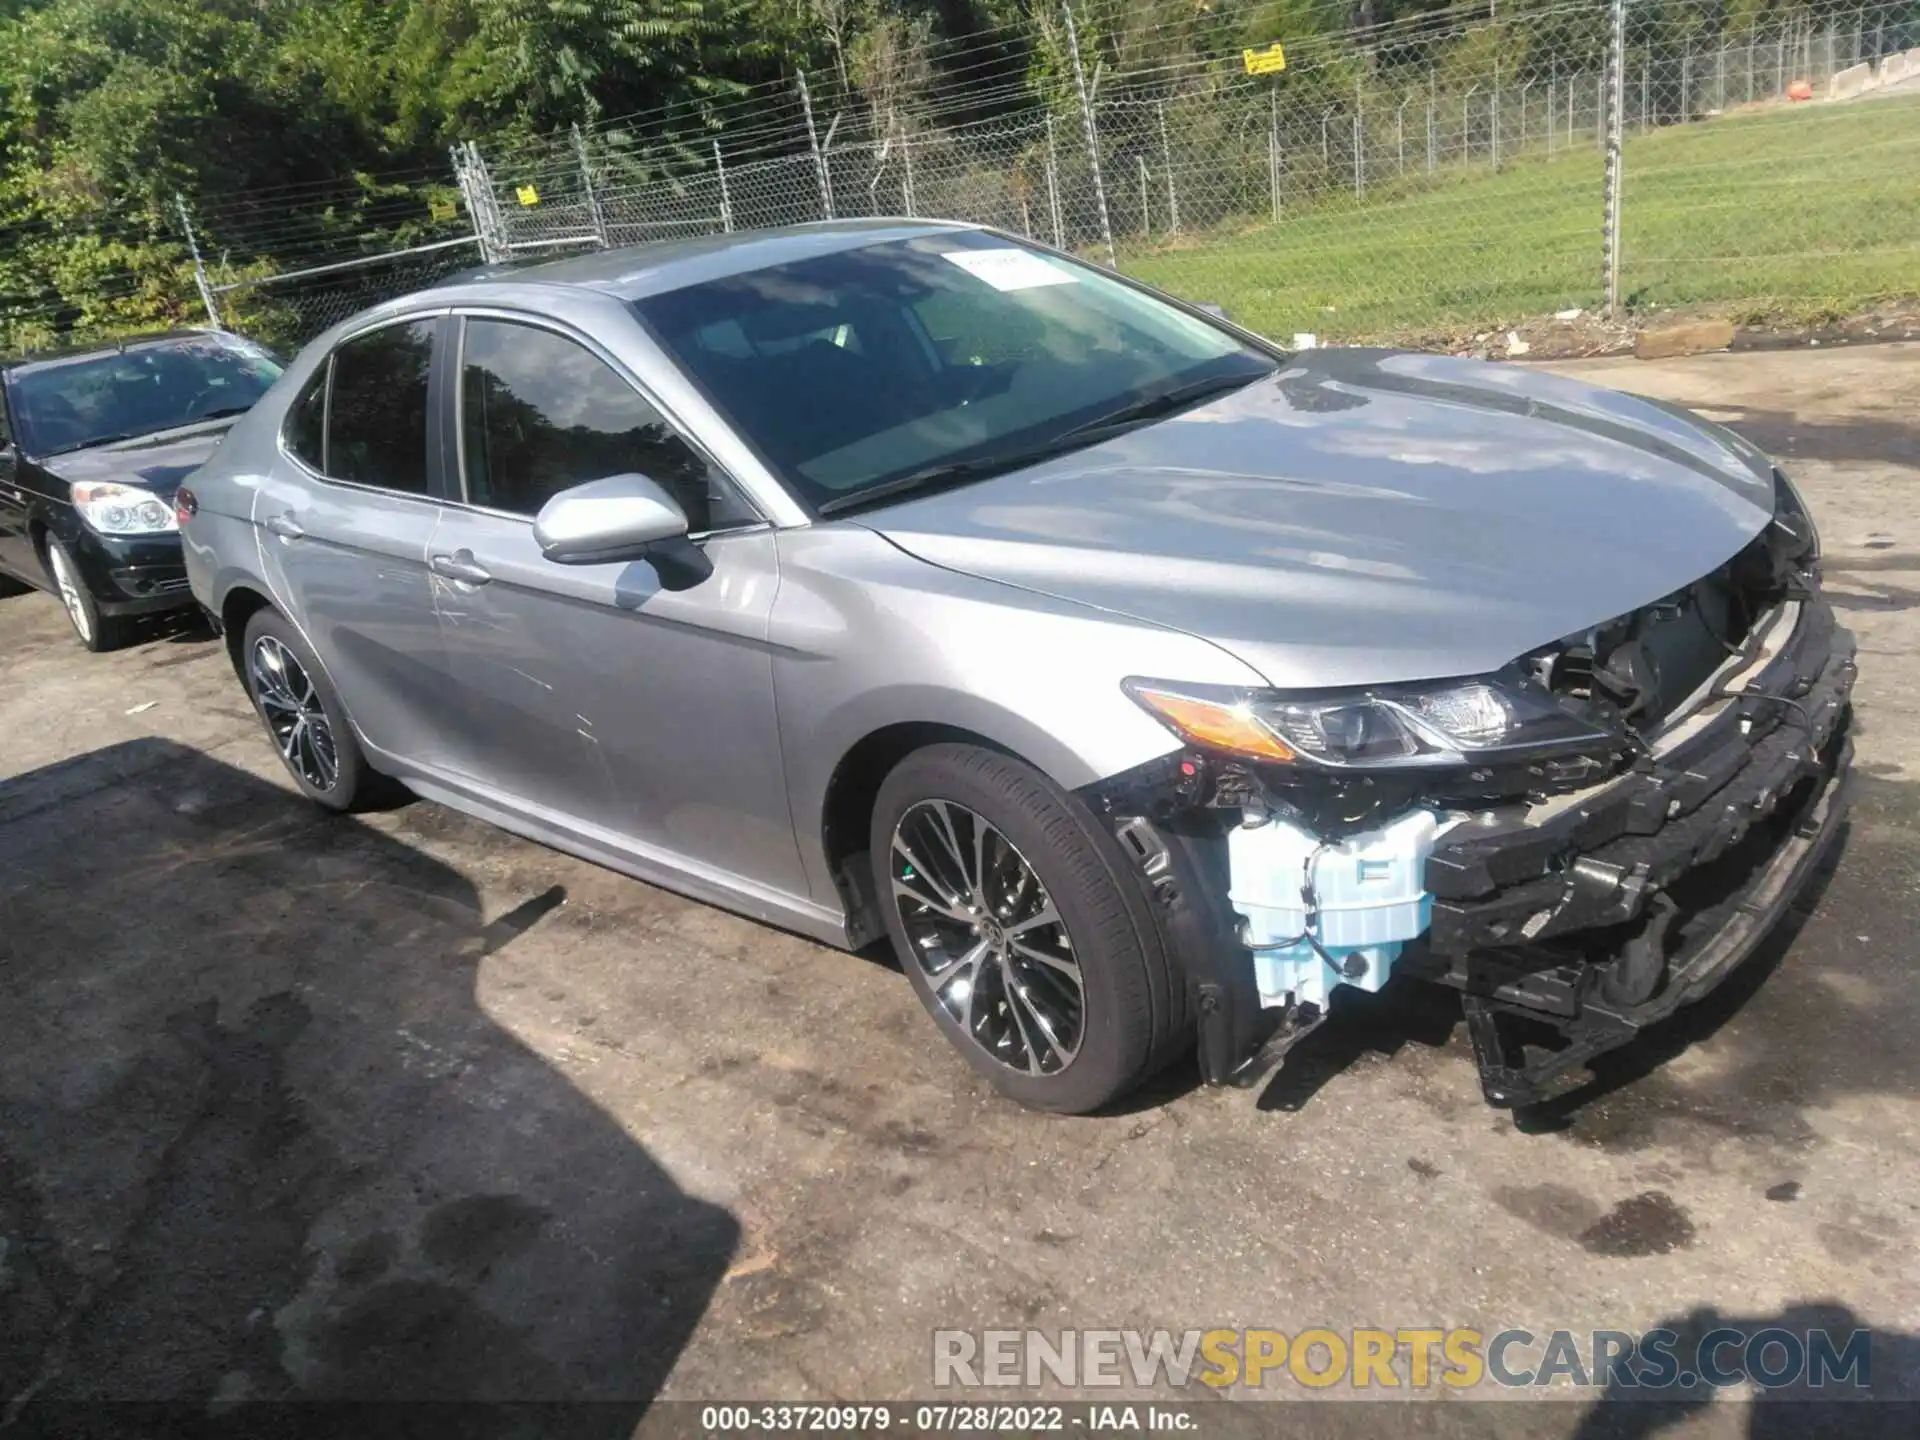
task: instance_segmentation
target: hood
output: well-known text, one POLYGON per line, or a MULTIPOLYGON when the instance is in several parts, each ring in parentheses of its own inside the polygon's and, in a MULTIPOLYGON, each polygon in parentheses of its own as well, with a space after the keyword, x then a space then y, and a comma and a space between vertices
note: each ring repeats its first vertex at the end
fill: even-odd
POLYGON ((1199 408, 1025 470, 873 512, 863 521, 917 558, 1194 634, 1218 643, 1282 688, 1382 683, 1487 673, 1534 649, 1659 599, 1725 563, 1770 520, 1773 476, 1767 457, 1722 429, 1660 404, 1523 368, 1411 353, 1329 349, 1292 356, 1275 375, 1199 408))
POLYGON ((46 457, 38 462, 44 469, 70 484, 84 482, 113 482, 139 484, 170 496, 184 479, 210 458, 236 418, 229 417, 46 457))

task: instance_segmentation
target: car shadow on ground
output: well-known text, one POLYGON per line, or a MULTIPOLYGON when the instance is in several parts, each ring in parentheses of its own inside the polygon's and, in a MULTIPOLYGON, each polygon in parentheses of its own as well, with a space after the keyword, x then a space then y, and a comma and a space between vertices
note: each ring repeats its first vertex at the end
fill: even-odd
POLYGON ((280 788, 177 744, 151 739, 117 745, 0 785, 0 1215, 0 1428, 85 1420, 98 1400, 164 1401, 243 1434, 269 1432, 247 1402, 442 1400, 559 1403, 536 1417, 485 1407, 461 1412, 458 1432, 626 1435, 669 1372, 730 1265, 740 1230, 729 1212, 684 1193, 636 1141, 564 1075, 485 1013, 476 991, 482 964, 511 988, 513 942, 565 898, 556 887, 485 921, 476 889, 453 869, 357 820, 327 816, 280 788))
POLYGON ((1706 1407, 1740 1422, 1730 1429, 1712 1428, 1714 1434, 1737 1433, 1754 1440, 1826 1435, 1862 1440, 1912 1436, 1920 1426, 1920 1335, 1870 1327, 1848 1306, 1835 1300, 1797 1301, 1772 1314, 1732 1314, 1704 1304, 1684 1314, 1664 1317, 1648 1329, 1669 1331, 1674 1339, 1668 1350, 1681 1367, 1691 1367, 1696 1357, 1709 1359, 1723 1375, 1757 1364, 1777 1376, 1795 1376, 1740 1407, 1725 1404, 1728 1393, 1705 1384, 1655 1389, 1633 1384, 1610 1384, 1569 1433, 1573 1440, 1645 1440, 1713 1418, 1706 1407), (1868 1330, 1862 1367, 1818 1370, 1806 1356, 1812 1334, 1824 1331, 1836 1354, 1843 1354, 1855 1333, 1868 1330), (1702 1343, 1717 1332, 1728 1332, 1706 1357, 1700 1357, 1702 1343), (1768 1331, 1783 1332, 1794 1339, 1766 1340, 1755 1347, 1752 1338, 1768 1331), (1794 1368, 1792 1344, 1799 1346, 1805 1365, 1794 1368))

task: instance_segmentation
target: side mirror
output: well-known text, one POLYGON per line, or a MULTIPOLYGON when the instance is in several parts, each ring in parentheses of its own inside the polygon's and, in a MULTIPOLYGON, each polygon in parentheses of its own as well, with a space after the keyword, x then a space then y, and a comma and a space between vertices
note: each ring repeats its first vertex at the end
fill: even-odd
POLYGON ((556 563, 578 565, 639 560, 655 545, 687 535, 688 521, 683 511, 658 483, 638 473, 626 473, 574 486, 552 497, 541 509, 534 522, 533 535, 545 558, 556 563))

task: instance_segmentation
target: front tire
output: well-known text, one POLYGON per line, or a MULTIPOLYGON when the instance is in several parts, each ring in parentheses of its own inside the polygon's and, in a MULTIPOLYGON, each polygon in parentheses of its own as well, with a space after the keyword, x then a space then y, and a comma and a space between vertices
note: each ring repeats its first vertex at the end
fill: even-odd
POLYGON ((90 652, 99 653, 122 647, 132 637, 132 628, 127 619, 103 614, 70 550, 56 537, 48 536, 46 540, 47 569, 79 642, 90 652))
POLYGON ((290 776, 309 799, 336 812, 363 809, 385 802, 393 784, 370 767, 358 744, 342 703, 298 630, 276 610, 260 609, 247 622, 242 641, 242 673, 249 695, 290 776))
POLYGON ((1192 1035, 1183 977, 1162 946, 1144 883, 1088 808, 1023 762, 985 748, 945 743, 913 753, 884 780, 877 799, 870 836, 876 883, 891 940, 915 991, 941 1030, 974 1068, 1008 1096, 1033 1109, 1074 1114, 1100 1109, 1132 1089, 1183 1048, 1192 1035))

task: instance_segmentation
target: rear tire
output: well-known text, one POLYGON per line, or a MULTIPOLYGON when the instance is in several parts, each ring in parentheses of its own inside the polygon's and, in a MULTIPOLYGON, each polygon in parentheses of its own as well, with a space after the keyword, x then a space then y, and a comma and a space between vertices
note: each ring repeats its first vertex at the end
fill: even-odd
POLYGON ((103 614, 72 554, 59 538, 48 536, 46 540, 47 570, 79 642, 89 651, 99 653, 119 648, 132 639, 133 627, 127 618, 103 614))
POLYGON ((1184 977, 1161 943, 1145 884, 1086 806, 1025 763, 982 747, 943 743, 915 752, 888 774, 877 797, 870 838, 877 892, 899 963, 936 1024, 973 1067, 1006 1095, 1036 1110, 1077 1114, 1099 1109, 1131 1090, 1185 1047, 1193 1034, 1184 977))
POLYGON ((291 777, 306 797, 325 808, 343 812, 384 806, 399 792, 397 784, 372 769, 361 750, 344 707, 311 650, 292 623, 274 609, 261 608, 246 622, 241 649, 242 677, 254 706, 291 777))

